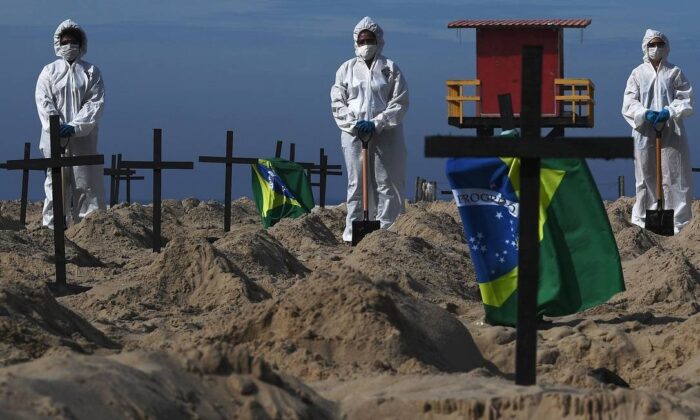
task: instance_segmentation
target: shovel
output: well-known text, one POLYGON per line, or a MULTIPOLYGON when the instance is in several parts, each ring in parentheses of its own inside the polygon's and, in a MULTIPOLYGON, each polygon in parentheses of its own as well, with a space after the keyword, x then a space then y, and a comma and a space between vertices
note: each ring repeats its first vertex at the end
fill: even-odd
POLYGON ((661 147, 661 141, 663 129, 658 130, 654 124, 654 129, 656 132, 656 184, 657 206, 656 210, 647 210, 645 220, 645 229, 660 235, 667 236, 674 236, 674 209, 664 210, 664 199, 662 185, 661 147))
POLYGON ((380 221, 369 221, 368 200, 368 174, 369 170, 368 166, 369 160, 368 145, 372 135, 371 133, 366 140, 360 137, 362 144, 362 191, 363 195, 362 199, 363 207, 363 220, 360 221, 356 220, 352 222, 352 246, 356 246, 366 235, 380 229, 380 221))

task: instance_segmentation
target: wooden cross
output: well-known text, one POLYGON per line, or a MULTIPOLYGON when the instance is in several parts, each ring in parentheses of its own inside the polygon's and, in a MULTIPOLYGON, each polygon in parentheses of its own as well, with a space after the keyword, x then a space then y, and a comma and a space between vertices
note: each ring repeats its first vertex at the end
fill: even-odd
POLYGON ((62 181, 62 168, 91 165, 101 165, 105 162, 103 155, 93 155, 61 157, 62 148, 60 144, 59 129, 60 120, 58 115, 51 115, 50 120, 50 136, 51 158, 13 160, 7 161, 6 166, 9 170, 17 169, 40 170, 51 169, 54 228, 54 236, 56 279, 54 283, 50 283, 49 287, 55 294, 60 295, 79 293, 89 289, 82 286, 66 284, 66 264, 64 231, 65 227, 64 208, 64 195, 62 181))
MULTIPOLYGON (((229 232, 231 227, 231 207, 232 197, 231 193, 232 187, 232 164, 257 164, 258 158, 233 157, 233 131, 228 130, 226 138, 226 156, 222 157, 210 156, 199 156, 199 162, 206 163, 225 163, 225 178, 224 211, 224 232, 229 232)), ((281 150, 281 142, 278 142, 280 148, 281 150)))
POLYGON ((105 168, 103 172, 105 176, 110 176, 110 206, 115 206, 119 201, 120 181, 126 181, 126 202, 130 204, 131 200, 131 181, 138 180, 143 180, 144 176, 134 176, 136 172, 135 170, 124 167, 122 161, 122 154, 113 154, 111 157, 111 168, 105 168))
POLYGON ((522 75, 521 138, 430 136, 425 140, 425 157, 492 157, 496 156, 517 157, 521 158, 520 184, 519 245, 518 268, 518 312, 516 346, 516 385, 532 385, 536 383, 537 289, 539 274, 539 244, 538 229, 540 174, 540 159, 545 158, 633 158, 633 143, 631 137, 605 137, 565 138, 554 130, 555 135, 544 139, 540 137, 542 66, 542 46, 525 46, 523 50, 522 75))
POLYGON ((115 188, 115 196, 117 203, 119 196, 119 181, 124 180, 126 183, 126 203, 131 205, 131 181, 143 180, 146 178, 143 176, 134 176, 135 171, 124 167, 121 154, 117 154, 117 168, 127 170, 126 174, 117 176, 115 188))
MULTIPOLYGON (((28 202, 29 171, 32 169, 26 167, 22 168, 21 204, 20 209, 20 223, 22 226, 26 225, 26 217, 28 202)), ((24 145, 24 151, 23 162, 29 161, 30 157, 31 143, 27 142, 24 145)), ((8 169, 6 164, 0 164, 0 168, 8 169)), ((42 169, 32 168, 35 170, 45 172, 46 168, 42 169)))
MULTIPOLYGON (((309 176, 314 175, 319 175, 319 182, 311 183, 311 187, 318 186, 319 188, 319 206, 324 209, 325 207, 327 176, 342 176, 342 165, 329 165, 327 161, 328 156, 325 153, 323 147, 320 150, 319 164, 304 162, 295 162, 295 143, 290 143, 290 149, 289 160, 298 164, 304 168, 309 176)), ((277 140, 275 156, 277 158, 281 158, 282 146, 283 142, 277 140)))
POLYGON ((342 176, 341 165, 328 165, 328 155, 325 154, 324 148, 320 148, 319 165, 315 165, 308 170, 310 175, 319 175, 319 182, 316 183, 312 182, 311 187, 318 186, 319 188, 319 205, 321 208, 325 208, 327 180, 327 176, 342 176))
MULTIPOLYGON (((281 140, 276 141, 275 158, 281 158, 282 152, 283 141, 281 140)), ((290 143, 289 155, 289 159, 288 160, 292 162, 295 162, 295 154, 296 146, 294 142, 290 143)), ((312 164, 305 164, 307 165, 314 165, 312 164)), ((303 167, 304 164, 302 163, 301 163, 303 167)))
POLYGON ((177 161, 162 161, 162 130, 157 128, 153 130, 153 161, 121 161, 122 166, 129 169, 153 169, 153 252, 160 252, 162 239, 161 236, 161 206, 162 200, 161 195, 162 179, 162 169, 193 169, 193 162, 177 161))

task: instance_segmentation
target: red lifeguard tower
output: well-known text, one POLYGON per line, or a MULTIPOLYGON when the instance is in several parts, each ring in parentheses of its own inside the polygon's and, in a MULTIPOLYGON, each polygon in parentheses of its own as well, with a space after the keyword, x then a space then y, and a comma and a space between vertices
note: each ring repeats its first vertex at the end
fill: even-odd
POLYGON ((497 95, 508 93, 512 96, 515 124, 519 127, 522 49, 524 45, 539 45, 543 46, 542 81, 542 127, 554 127, 560 133, 567 127, 592 127, 594 123, 594 84, 587 78, 564 78, 563 28, 585 28, 591 23, 591 19, 503 19, 499 20, 460 20, 448 23, 448 28, 476 28, 476 80, 447 80, 448 123, 459 128, 476 128, 479 135, 492 135, 494 128, 501 126, 497 95), (475 102, 475 116, 464 115, 466 102, 475 102), (475 95, 465 95, 464 88, 475 87, 475 95))

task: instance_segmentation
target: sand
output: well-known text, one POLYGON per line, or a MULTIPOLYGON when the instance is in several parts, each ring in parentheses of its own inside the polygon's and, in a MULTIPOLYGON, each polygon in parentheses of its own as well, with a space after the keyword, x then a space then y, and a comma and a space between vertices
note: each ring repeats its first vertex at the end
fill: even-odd
MULTIPOLYGON (((41 203, 30 204, 27 228, 18 225, 19 202, 0 202, 0 418, 350 418, 698 418, 700 413, 700 221, 696 219, 679 234, 666 239, 629 224, 632 198, 605 203, 622 259, 627 290, 605 304, 579 314, 548 320, 538 330, 538 386, 513 386, 516 329, 485 325, 474 273, 456 206, 448 201, 412 204, 390 230, 371 233, 355 249, 342 242, 345 206, 316 209, 302 218, 285 220, 263 231, 254 204, 245 198, 234 201, 231 232, 223 233, 223 205, 194 199, 163 202, 163 248, 160 254, 152 253, 151 206, 122 204, 93 214, 66 231, 69 282, 91 287, 86 293, 55 298, 44 284, 53 276, 52 232, 40 228, 41 203), (629 384, 629 388, 610 383, 614 374, 629 384)), ((698 215, 699 201, 692 208, 698 215)))

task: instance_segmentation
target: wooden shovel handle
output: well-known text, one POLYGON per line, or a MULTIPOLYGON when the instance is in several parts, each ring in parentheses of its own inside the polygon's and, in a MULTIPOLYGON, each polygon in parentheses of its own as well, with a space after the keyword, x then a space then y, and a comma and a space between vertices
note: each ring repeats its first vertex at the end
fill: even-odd
POLYGON ((364 219, 368 221, 368 177, 369 167, 368 163, 369 157, 368 149, 365 142, 362 148, 362 183, 363 205, 364 219))
POLYGON ((663 201, 662 176, 661 148, 661 132, 657 130, 656 139, 656 191, 657 201, 662 204, 659 210, 663 210, 663 201))

